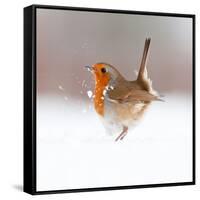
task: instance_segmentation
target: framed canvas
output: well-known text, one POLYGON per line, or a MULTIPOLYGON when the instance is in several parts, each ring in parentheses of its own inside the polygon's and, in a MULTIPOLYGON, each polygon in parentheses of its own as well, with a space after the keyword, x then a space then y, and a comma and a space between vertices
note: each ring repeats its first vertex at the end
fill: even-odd
POLYGON ((162 13, 86 8, 39 5, 32 5, 24 9, 24 191, 31 194, 40 194, 125 189, 153 187, 190 185, 195 184, 195 16, 191 14, 162 13))

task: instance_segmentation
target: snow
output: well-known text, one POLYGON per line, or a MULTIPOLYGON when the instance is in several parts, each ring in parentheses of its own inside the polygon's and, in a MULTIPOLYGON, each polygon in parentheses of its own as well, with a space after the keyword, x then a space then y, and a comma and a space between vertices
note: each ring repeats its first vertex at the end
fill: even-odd
POLYGON ((110 86, 110 89, 113 90, 115 88, 112 86, 110 86))
POLYGON ((115 142, 115 137, 106 134, 104 129, 93 107, 92 102, 84 102, 81 104, 75 99, 66 101, 59 96, 39 96, 37 102, 37 191, 79 188, 102 187, 112 186, 133 185, 190 181, 192 180, 192 105, 190 96, 180 95, 171 95, 165 94, 165 102, 154 102, 150 108, 142 122, 134 129, 130 131, 122 141, 115 142))
POLYGON ((90 90, 86 92, 88 93, 87 94, 89 98, 91 98, 93 94, 91 90, 90 90))
POLYGON ((85 79, 84 81, 83 79, 82 84, 81 86, 84 87, 85 85, 85 79))
POLYGON ((103 91, 103 96, 105 96, 107 92, 107 90, 105 88, 103 91))
POLYGON ((60 85, 58 86, 59 90, 65 91, 64 90, 64 88, 60 85))

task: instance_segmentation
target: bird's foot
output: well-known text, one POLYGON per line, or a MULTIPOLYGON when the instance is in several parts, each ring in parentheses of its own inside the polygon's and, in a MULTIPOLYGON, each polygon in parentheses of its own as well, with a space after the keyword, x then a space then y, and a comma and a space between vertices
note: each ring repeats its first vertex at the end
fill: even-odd
POLYGON ((124 125, 123 130, 115 140, 116 141, 120 140, 118 139, 123 140, 123 138, 127 135, 128 129, 129 128, 125 126, 124 125))
POLYGON ((123 139, 127 134, 127 132, 125 132, 120 138, 120 140, 124 140, 123 139))

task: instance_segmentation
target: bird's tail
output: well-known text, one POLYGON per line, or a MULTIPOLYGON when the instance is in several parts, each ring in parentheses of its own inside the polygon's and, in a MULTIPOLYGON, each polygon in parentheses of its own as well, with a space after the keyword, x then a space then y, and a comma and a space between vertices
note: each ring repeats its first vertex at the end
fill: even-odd
POLYGON ((142 59, 138 75, 137 80, 140 81, 144 81, 142 80, 147 79, 147 73, 146 66, 148 54, 150 43, 151 39, 150 38, 146 38, 144 47, 142 59))
POLYGON ((157 92, 153 89, 152 85, 152 81, 151 80, 148 76, 148 75, 147 71, 146 66, 148 55, 151 39, 150 38, 146 38, 144 47, 142 59, 138 75, 137 80, 138 82, 143 88, 144 89, 153 95, 158 97, 159 96, 157 92))
POLYGON ((149 79, 147 71, 146 66, 148 55, 151 39, 152 38, 146 38, 144 47, 142 59, 139 71, 137 78, 137 80, 142 87, 151 94, 157 97, 157 100, 161 101, 165 101, 160 98, 161 97, 158 93, 158 92, 154 90, 152 86, 152 82, 150 78, 149 79))

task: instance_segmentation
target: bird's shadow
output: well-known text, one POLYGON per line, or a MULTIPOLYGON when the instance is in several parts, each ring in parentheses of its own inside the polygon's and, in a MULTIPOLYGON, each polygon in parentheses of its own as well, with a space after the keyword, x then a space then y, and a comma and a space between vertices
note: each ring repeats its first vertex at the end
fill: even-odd
POLYGON ((17 190, 21 192, 23 191, 23 186, 19 184, 16 184, 12 186, 15 190, 17 190))

